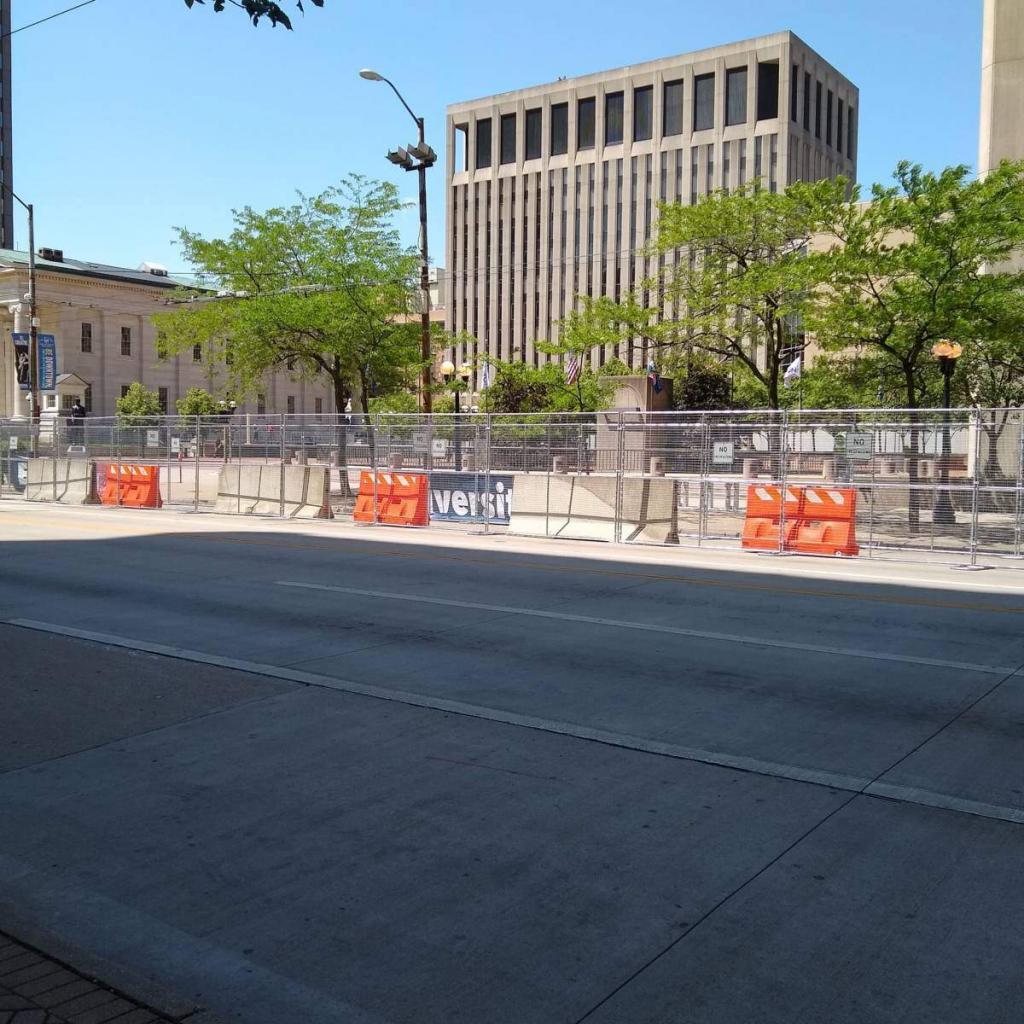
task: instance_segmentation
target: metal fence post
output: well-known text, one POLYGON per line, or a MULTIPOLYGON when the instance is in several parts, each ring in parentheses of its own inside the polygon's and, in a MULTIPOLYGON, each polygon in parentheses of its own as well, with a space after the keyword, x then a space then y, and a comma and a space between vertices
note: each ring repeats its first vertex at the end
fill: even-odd
POLYGON ((491 414, 485 414, 484 421, 485 462, 484 513, 484 533, 489 535, 490 529, 491 476, 491 414))
POLYGON ((1024 414, 1018 414, 1018 458, 1015 503, 1015 528, 1014 555, 1020 558, 1022 554, 1022 526, 1024 526, 1024 414))
POLYGON ((200 482, 200 448, 201 444, 200 431, 200 416, 197 414, 195 418, 195 431, 193 448, 194 466, 194 479, 193 512, 198 514, 199 508, 200 482))
POLYGON ((970 415, 970 431, 974 437, 974 451, 972 481, 972 496, 970 542, 970 566, 977 566, 979 517, 979 498, 980 437, 981 433, 980 414, 978 409, 972 409, 970 415))
POLYGON ((621 543, 622 539, 623 489, 623 479, 625 455, 624 436, 624 425, 623 412, 619 410, 617 420, 617 443, 615 489, 614 536, 615 543, 621 543))
POLYGON ((778 434, 779 481, 780 501, 779 554, 785 552, 786 522, 787 480, 788 412, 784 409, 780 414, 777 428, 778 434))
MULTIPOLYGON (((279 474, 280 489, 279 496, 279 514, 281 519, 285 518, 285 416, 284 414, 279 414, 279 427, 280 431, 279 474)), ((241 489, 239 486, 239 493, 241 489)))

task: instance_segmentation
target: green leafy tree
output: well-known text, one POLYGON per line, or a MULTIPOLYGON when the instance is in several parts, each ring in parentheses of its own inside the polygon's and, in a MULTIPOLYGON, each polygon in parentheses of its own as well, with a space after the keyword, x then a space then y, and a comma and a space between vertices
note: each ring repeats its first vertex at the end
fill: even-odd
POLYGON ((893 187, 873 186, 870 203, 859 203, 860 194, 855 190, 852 202, 833 206, 834 221, 827 226, 834 241, 826 252, 816 254, 810 262, 821 269, 822 284, 808 313, 808 324, 826 349, 874 356, 889 364, 901 380, 902 402, 910 410, 939 401, 942 381, 930 349, 944 338, 959 342, 967 349, 1019 336, 1023 325, 1020 298, 1024 277, 1005 265, 1024 246, 1024 163, 1005 163, 982 179, 971 180, 967 166, 950 167, 936 175, 904 161, 897 166, 893 187))
POLYGON ((176 400, 176 409, 179 415, 186 416, 204 416, 215 415, 220 411, 217 400, 206 390, 198 387, 190 387, 184 396, 176 400))
POLYGON ((618 360, 611 360, 597 373, 585 368, 572 386, 566 382, 564 367, 553 362, 535 368, 523 363, 492 363, 494 379, 485 393, 485 408, 490 412, 511 414, 592 412, 607 407, 615 388, 611 377, 628 375, 628 368, 618 360))
POLYGON ((680 411, 703 411, 724 410, 732 407, 733 382, 731 368, 728 363, 706 357, 696 356, 679 365, 671 374, 673 381, 673 403, 680 411))
MULTIPOLYGON (((212 9, 218 13, 223 12, 229 4, 234 7, 243 10, 248 16, 254 26, 258 24, 261 18, 265 18, 274 26, 280 24, 291 31, 292 27, 290 18, 279 3, 269 0, 212 0, 212 9)), ((184 0, 186 6, 191 9, 196 5, 205 5, 206 0, 184 0)), ((303 0, 295 0, 295 6, 300 12, 304 12, 303 0)), ((309 0, 315 7, 323 7, 325 0, 309 0)))
POLYGON ((141 382, 132 382, 124 396, 117 399, 116 406, 117 415, 122 424, 128 426, 144 424, 148 418, 163 416, 163 411, 158 392, 147 389, 141 382))
POLYGON ((780 406, 780 388, 786 353, 801 341, 801 322, 818 282, 818 265, 806 257, 812 236, 833 219, 833 210, 844 202, 846 185, 842 179, 794 184, 781 194, 768 191, 753 183, 729 193, 719 192, 708 195, 694 205, 663 204, 655 248, 667 258, 663 291, 671 304, 671 316, 655 330, 661 346, 684 347, 719 360, 740 363, 763 392, 759 404, 775 409, 780 406))
POLYGON ((258 213, 249 207, 234 213, 235 228, 228 237, 209 239, 180 228, 178 238, 189 263, 218 280, 223 288, 216 297, 198 292, 179 304, 176 311, 156 316, 159 350, 167 356, 199 344, 221 356, 230 373, 229 390, 238 395, 254 391, 269 371, 283 371, 305 379, 328 378, 338 414, 354 399, 367 409, 370 398, 413 386, 420 367, 417 325, 409 317, 416 256, 402 247, 392 221, 401 204, 395 186, 354 176, 314 197, 301 196, 295 204, 258 213))

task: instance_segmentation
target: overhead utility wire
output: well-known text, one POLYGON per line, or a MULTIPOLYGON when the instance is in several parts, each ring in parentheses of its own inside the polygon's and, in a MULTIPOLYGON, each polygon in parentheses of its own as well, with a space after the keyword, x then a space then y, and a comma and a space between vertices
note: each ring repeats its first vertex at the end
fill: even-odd
POLYGON ((0 38, 5 38, 52 20, 64 15, 71 13, 97 1, 95 0, 83 0, 85 1, 69 8, 4 33, 0 34, 0 38))

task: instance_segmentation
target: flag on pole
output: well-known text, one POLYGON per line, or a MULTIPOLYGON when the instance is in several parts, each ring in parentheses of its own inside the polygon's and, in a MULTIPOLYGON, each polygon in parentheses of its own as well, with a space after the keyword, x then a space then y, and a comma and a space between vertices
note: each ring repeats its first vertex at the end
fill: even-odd
POLYGON ((570 356, 565 368, 565 378, 568 386, 572 386, 576 382, 579 377, 581 369, 581 359, 579 353, 572 353, 570 356))
POLYGON ((802 359, 799 355, 786 369, 784 375, 784 386, 788 388, 792 385, 792 382, 801 378, 802 359))
POLYGON ((648 376, 648 380, 652 387, 655 393, 659 393, 662 389, 662 385, 658 371, 654 360, 650 359, 647 364, 648 376))
POLYGON ((482 389, 487 389, 490 385, 490 363, 485 361, 482 368, 481 379, 481 385, 482 389))

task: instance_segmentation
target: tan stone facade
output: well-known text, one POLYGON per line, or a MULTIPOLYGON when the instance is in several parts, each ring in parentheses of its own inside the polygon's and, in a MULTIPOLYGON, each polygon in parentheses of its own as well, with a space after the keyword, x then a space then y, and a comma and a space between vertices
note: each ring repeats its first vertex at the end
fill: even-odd
MULTIPOLYGON (((223 364, 210 362, 203 352, 197 360, 190 351, 164 361, 158 358, 155 345, 156 330, 151 318, 154 313, 167 311, 179 281, 145 272, 68 260, 65 264, 42 259, 36 269, 40 332, 56 336, 58 375, 75 374, 90 387, 83 396, 95 416, 113 415, 123 388, 136 381, 161 394, 173 415, 176 401, 191 387, 204 387, 216 396, 225 394, 226 374, 223 364)), ((0 324, 3 330, 0 352, 0 416, 24 415, 28 407, 16 385, 11 331, 15 328, 15 314, 11 310, 28 291, 27 255, 23 253, 0 253, 0 324)), ((326 383, 303 381, 284 372, 266 376, 263 402, 254 394, 239 402, 239 411, 254 413, 334 413, 332 393, 326 383)), ((23 316, 23 330, 28 330, 27 311, 23 316)), ((47 409, 47 395, 42 395, 43 407, 47 409)))
MULTIPOLYGON (((622 297, 657 273, 657 262, 643 251, 653 235, 659 201, 690 202, 711 191, 760 179, 765 187, 778 190, 795 181, 842 175, 856 180, 858 89, 792 33, 782 33, 449 106, 446 147, 447 185, 447 328, 476 338, 453 354, 454 360, 521 359, 538 366, 548 360, 534 342, 557 339, 558 322, 576 306, 578 295, 622 297)), ((643 353, 625 344, 593 353, 595 366, 614 356, 639 367, 643 353)))

